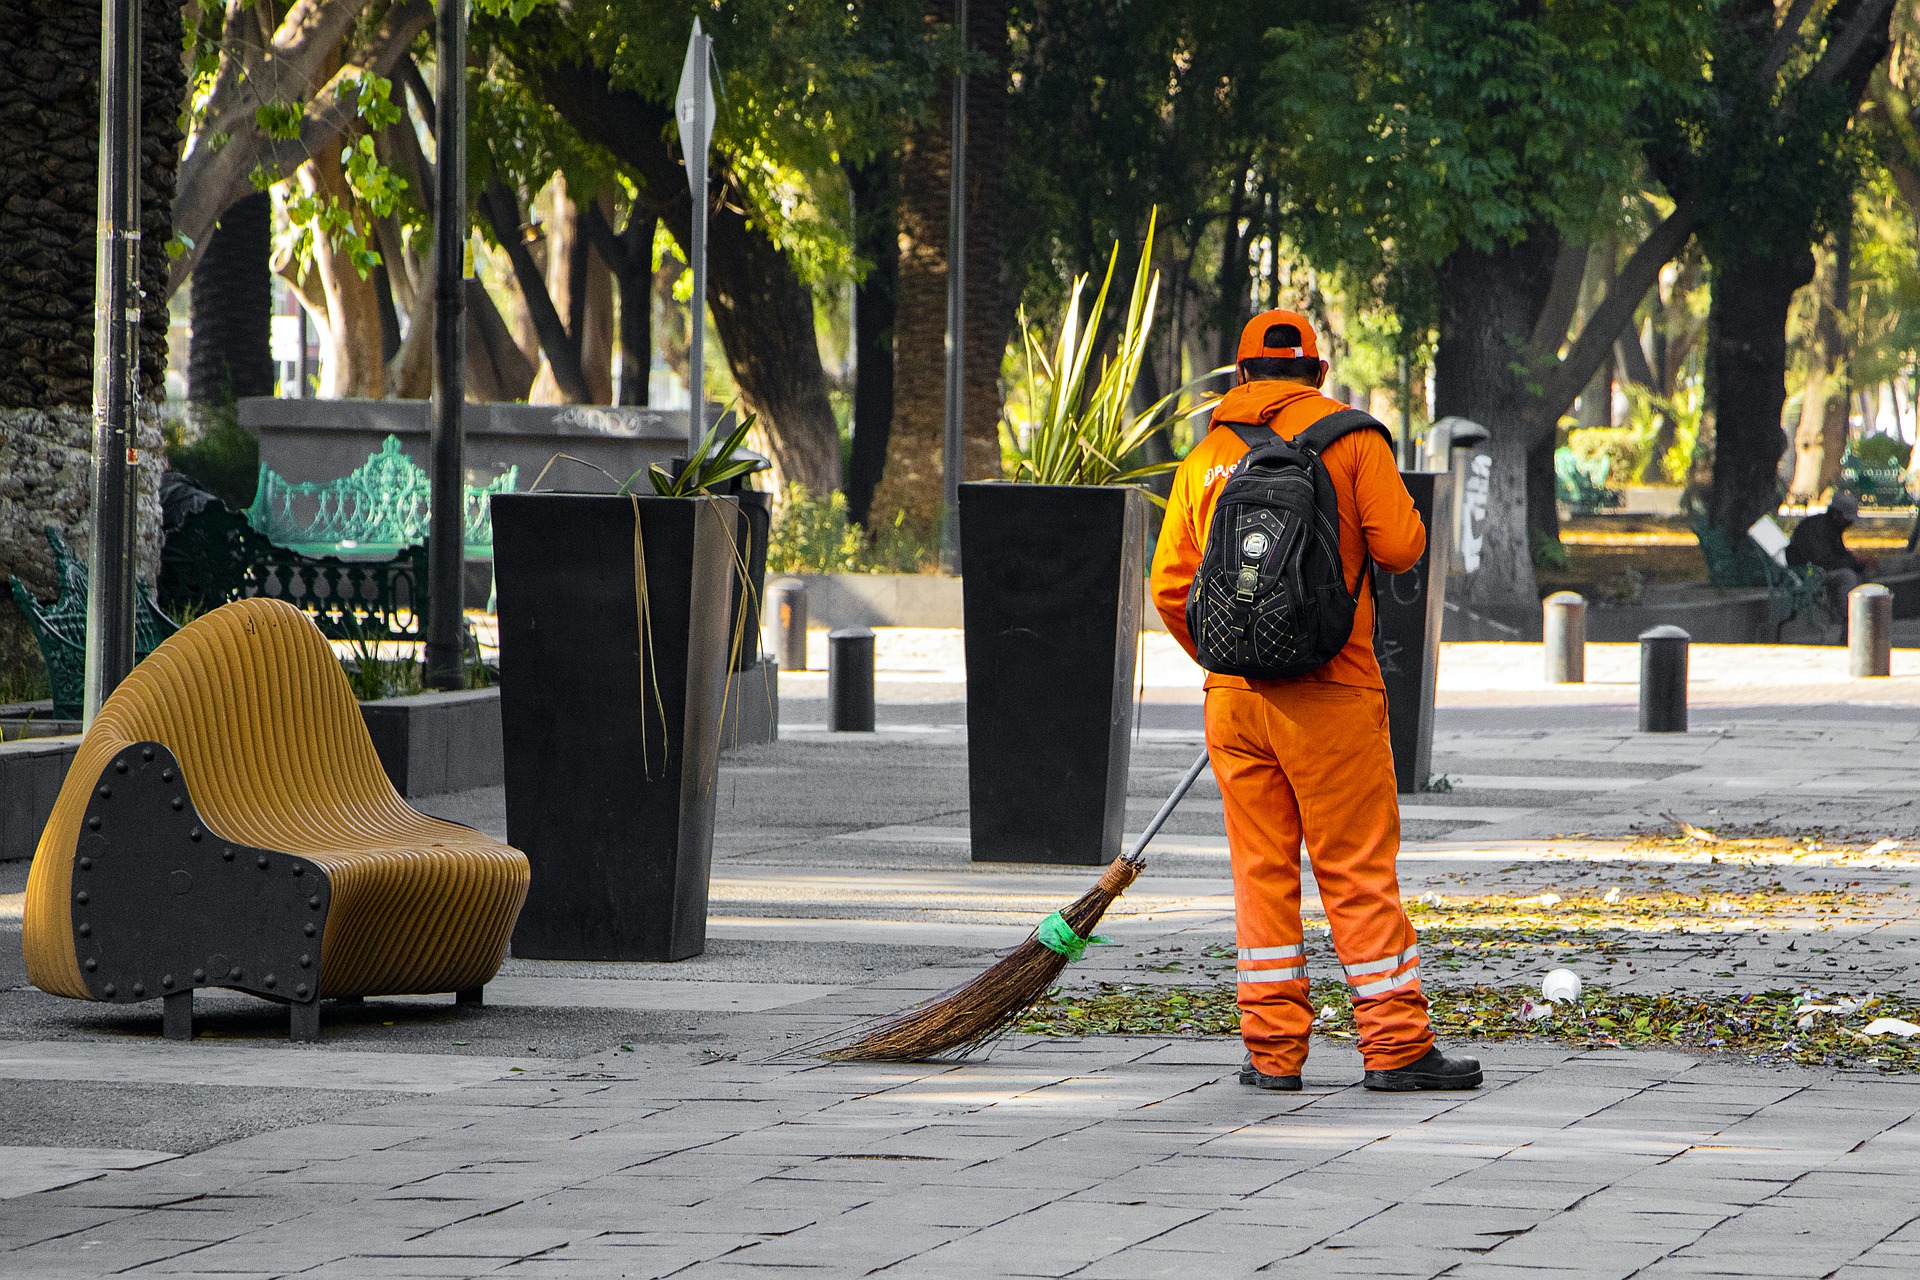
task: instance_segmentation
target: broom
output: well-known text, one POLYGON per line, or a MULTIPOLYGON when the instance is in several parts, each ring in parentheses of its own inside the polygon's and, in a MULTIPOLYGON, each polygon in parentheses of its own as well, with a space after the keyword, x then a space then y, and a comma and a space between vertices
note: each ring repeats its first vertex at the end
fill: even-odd
POLYGON ((1025 942, 968 983, 934 1000, 885 1019, 856 1042, 823 1052, 824 1057, 849 1061, 914 1061, 959 1048, 963 1057, 996 1038, 1012 1019, 1029 1007, 1051 987, 1069 961, 1079 959, 1104 913, 1144 869, 1146 848, 1209 763, 1204 749, 1130 850, 1111 863, 1094 887, 1066 908, 1048 917, 1025 942))

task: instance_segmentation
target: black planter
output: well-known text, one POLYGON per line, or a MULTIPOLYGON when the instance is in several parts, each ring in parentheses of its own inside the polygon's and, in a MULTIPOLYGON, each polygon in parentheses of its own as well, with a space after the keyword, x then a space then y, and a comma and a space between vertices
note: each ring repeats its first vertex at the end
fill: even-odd
POLYGON ((1148 498, 1134 487, 1052 486, 989 482, 960 485, 972 859, 1098 865, 1117 856, 1124 829, 1138 630, 1143 602, 1148 498))
POLYGON ((1421 791, 1431 775, 1431 754, 1437 671, 1452 536, 1452 478, 1448 473, 1402 472, 1401 477, 1429 534, 1422 559, 1404 574, 1380 574, 1376 580, 1379 625, 1374 644, 1388 700, 1389 729, 1399 793, 1412 794, 1421 791))
POLYGON ((761 643, 761 615, 770 538, 771 511, 770 494, 750 489, 737 489, 732 494, 740 504, 740 519, 737 534, 738 546, 746 567, 746 579, 742 581, 736 565, 728 644, 732 645, 737 634, 739 645, 734 662, 734 671, 744 673, 758 669, 761 643))
POLYGON ((726 680, 737 505, 732 499, 639 499, 651 637, 644 644, 636 616, 635 503, 625 496, 554 494, 497 495, 492 502, 501 656, 501 709, 508 838, 532 863, 532 886, 513 938, 513 954, 528 958, 666 961, 698 955, 704 948, 722 703, 726 680))

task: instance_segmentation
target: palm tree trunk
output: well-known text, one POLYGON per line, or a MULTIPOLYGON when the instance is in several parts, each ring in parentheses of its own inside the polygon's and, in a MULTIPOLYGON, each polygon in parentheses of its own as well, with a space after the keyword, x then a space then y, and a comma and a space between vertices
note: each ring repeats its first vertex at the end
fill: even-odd
MULTIPOLYGON (((945 330, 951 171, 951 82, 943 80, 926 121, 910 130, 901 157, 899 278, 894 336, 894 404, 884 472, 872 500, 870 516, 886 527, 902 514, 906 523, 929 533, 937 527, 943 496, 945 330)), ((969 84, 966 171, 967 250, 966 345, 963 364, 962 474, 967 480, 1000 474, 999 425, 1003 402, 998 376, 1013 318, 1004 254, 1003 208, 1007 146, 1008 6, 1005 0, 968 0, 971 52, 994 59, 995 70, 975 74, 969 84)), ((927 6, 930 21, 951 22, 955 13, 951 0, 935 0, 927 6)))
POLYGON ((190 401, 199 406, 232 406, 239 396, 273 396, 276 374, 271 350, 272 279, 271 266, 271 197, 262 191, 237 202, 224 213, 189 281, 192 322, 188 383, 190 401))
MULTIPOLYGON (((88 544, 96 194, 100 21, 98 6, 0 0, 0 84, 5 84, 9 107, 0 123, 0 171, 6 174, 7 199, 0 201, 0 477, 0 576, 17 575, 36 592, 51 593, 54 583, 52 556, 40 529, 53 524, 82 555, 88 544)), ((184 83, 180 0, 142 0, 142 159, 140 281, 144 295, 139 347, 143 407, 138 470, 138 573, 149 584, 157 568, 159 544, 158 476, 163 466, 157 402, 164 392, 167 345, 166 279, 184 83)), ((0 684, 18 684, 38 671, 40 658, 10 600, 0 604, 0 684)))

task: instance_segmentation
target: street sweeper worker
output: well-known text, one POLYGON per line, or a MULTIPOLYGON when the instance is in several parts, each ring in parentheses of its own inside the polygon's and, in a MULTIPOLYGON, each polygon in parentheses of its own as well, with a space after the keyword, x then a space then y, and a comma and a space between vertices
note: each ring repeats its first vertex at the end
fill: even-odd
POLYGON ((1303 837, 1355 1011, 1368 1089, 1393 1091, 1476 1087, 1483 1077, 1478 1062, 1436 1047, 1420 982, 1419 948, 1398 887, 1399 815, 1384 686, 1373 646, 1374 608, 1370 568, 1391 574, 1412 568, 1424 552, 1426 534, 1397 468, 1391 444, 1377 422, 1320 393, 1328 370, 1309 320, 1294 311, 1274 310, 1257 315, 1244 329, 1237 350, 1236 383, 1215 408, 1207 432, 1176 471, 1152 569, 1151 594, 1171 634, 1210 671, 1205 681, 1205 725, 1211 763, 1222 792, 1236 901, 1239 1009, 1247 1059, 1240 1082, 1265 1089, 1298 1091, 1314 1018, 1299 915, 1303 837), (1316 600, 1286 602, 1287 583, 1301 574, 1275 573, 1276 557, 1292 556, 1311 574, 1314 536, 1320 538, 1323 582, 1340 573, 1339 590, 1308 591, 1316 600), (1323 518, 1328 487, 1337 509, 1337 571, 1331 519, 1291 518, 1288 503, 1319 501, 1323 518), (1296 672, 1276 679, 1224 673, 1221 669, 1296 672), (1208 557, 1217 515, 1234 520, 1208 557), (1317 461, 1320 479, 1303 488, 1286 477, 1312 478, 1317 461))

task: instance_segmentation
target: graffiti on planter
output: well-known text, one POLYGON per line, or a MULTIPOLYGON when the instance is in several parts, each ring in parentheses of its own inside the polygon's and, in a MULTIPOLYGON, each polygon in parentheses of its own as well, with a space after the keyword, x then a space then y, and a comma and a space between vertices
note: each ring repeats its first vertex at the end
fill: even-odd
POLYGON ((1478 570, 1484 539, 1484 525, 1488 513, 1493 457, 1486 453, 1475 453, 1471 459, 1464 487, 1459 543, 1463 571, 1470 574, 1478 570))
POLYGON ((1400 674, 1399 658, 1403 647, 1397 640, 1383 637, 1378 643, 1376 650, 1377 660, 1383 677, 1400 674))

